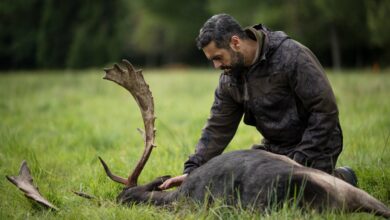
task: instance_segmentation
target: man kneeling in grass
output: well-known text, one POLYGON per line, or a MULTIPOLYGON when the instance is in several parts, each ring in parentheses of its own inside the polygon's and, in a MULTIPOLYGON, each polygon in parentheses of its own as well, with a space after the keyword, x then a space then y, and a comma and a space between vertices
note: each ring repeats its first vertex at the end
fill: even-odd
POLYGON ((242 118, 245 124, 255 126, 264 138, 261 144, 252 146, 254 148, 264 150, 290 157, 298 163, 330 173, 355 186, 357 185, 357 179, 353 170, 348 167, 335 168, 338 157, 342 150, 342 132, 339 121, 337 104, 330 84, 321 65, 315 56, 309 49, 280 31, 272 31, 260 24, 243 29, 234 18, 226 14, 217 14, 206 21, 197 38, 197 47, 202 49, 207 58, 213 63, 214 67, 222 70, 218 86, 215 92, 215 99, 211 109, 211 114, 204 128, 195 152, 185 163, 184 174, 167 180, 159 188, 167 189, 181 184, 189 173, 212 158, 222 153, 233 137, 242 118))

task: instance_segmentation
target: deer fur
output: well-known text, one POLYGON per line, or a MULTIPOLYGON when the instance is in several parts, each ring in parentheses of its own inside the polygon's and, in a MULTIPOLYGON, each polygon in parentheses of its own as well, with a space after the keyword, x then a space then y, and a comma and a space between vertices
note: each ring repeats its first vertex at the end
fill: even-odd
POLYGON ((123 204, 140 203, 149 202, 156 205, 165 205, 181 199, 188 199, 203 202, 207 197, 211 203, 214 199, 223 199, 229 204, 234 205, 239 203, 245 207, 252 207, 262 210, 280 205, 284 202, 295 202, 301 207, 315 209, 319 211, 326 210, 331 210, 351 212, 366 212, 385 217, 390 219, 390 210, 382 203, 364 191, 322 171, 302 166, 285 156, 275 154, 261 150, 242 150, 223 154, 214 158, 191 173, 179 188, 173 191, 159 191, 158 186, 169 177, 160 177, 148 184, 141 186, 125 188, 117 197, 117 201, 123 204))

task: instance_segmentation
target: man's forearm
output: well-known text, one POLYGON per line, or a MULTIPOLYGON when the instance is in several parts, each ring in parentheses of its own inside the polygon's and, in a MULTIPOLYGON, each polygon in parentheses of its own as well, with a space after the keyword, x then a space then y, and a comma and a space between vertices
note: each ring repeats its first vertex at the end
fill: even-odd
POLYGON ((204 163, 203 161, 200 157, 195 154, 193 155, 191 155, 188 160, 184 163, 184 169, 183 174, 189 174, 194 170, 200 166, 204 163))

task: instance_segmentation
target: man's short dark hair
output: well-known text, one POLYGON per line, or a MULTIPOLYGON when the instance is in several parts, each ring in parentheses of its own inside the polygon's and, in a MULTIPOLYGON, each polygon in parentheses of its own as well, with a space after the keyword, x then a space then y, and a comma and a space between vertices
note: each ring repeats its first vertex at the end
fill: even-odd
POLYGON ((228 48, 229 46, 230 40, 233 35, 236 35, 243 39, 248 38, 245 32, 239 23, 231 16, 227 14, 217 14, 208 19, 200 30, 198 37, 196 38, 197 48, 201 49, 208 45, 213 40, 216 44, 217 48, 228 48))

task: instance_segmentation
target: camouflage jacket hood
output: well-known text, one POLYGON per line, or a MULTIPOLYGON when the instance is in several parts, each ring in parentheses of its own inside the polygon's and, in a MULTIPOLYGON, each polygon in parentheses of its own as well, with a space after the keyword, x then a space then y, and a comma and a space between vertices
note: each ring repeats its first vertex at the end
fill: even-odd
POLYGON ((222 153, 233 137, 243 115, 245 124, 254 126, 262 135, 264 148, 275 153, 286 155, 303 164, 312 165, 317 162, 316 167, 334 166, 342 147, 342 135, 338 117, 338 111, 335 98, 331 87, 322 67, 312 52, 300 43, 289 38, 283 31, 271 31, 262 25, 257 25, 246 30, 262 36, 261 52, 253 65, 239 73, 233 73, 225 72, 221 74, 218 87, 215 92, 215 99, 208 119, 194 153, 185 164, 185 173, 189 173, 213 157, 222 153))

